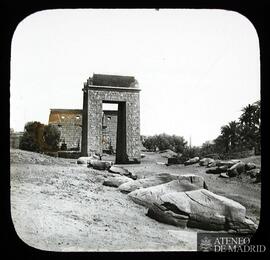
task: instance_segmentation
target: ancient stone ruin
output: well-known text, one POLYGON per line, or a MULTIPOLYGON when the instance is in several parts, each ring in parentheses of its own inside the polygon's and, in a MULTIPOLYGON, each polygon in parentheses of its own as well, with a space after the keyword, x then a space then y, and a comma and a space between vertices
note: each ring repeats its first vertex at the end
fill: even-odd
POLYGON ((117 118, 116 151, 116 163, 123 163, 140 162, 140 97, 139 95, 140 91, 136 80, 134 77, 126 76, 106 75, 100 74, 94 74, 92 78, 90 77, 84 85, 83 92, 83 102, 82 143, 81 150, 83 156, 91 156, 94 154, 102 154, 103 150, 102 141, 102 104, 105 103, 118 104, 117 118))
POLYGON ((138 84, 135 78, 130 76, 120 76, 112 75, 94 74, 92 78, 90 77, 84 85, 83 92, 83 110, 79 109, 51 109, 49 117, 49 123, 58 126, 61 133, 60 147, 69 150, 81 151, 81 156, 91 156, 95 154, 102 155, 103 152, 112 153, 116 154, 116 163, 125 163, 140 162, 141 155, 140 152, 141 145, 140 136, 140 101, 138 84), (117 104, 118 110, 103 110, 103 104, 117 104))
MULTIPOLYGON (((59 129, 61 133, 60 142, 60 147, 66 145, 66 150, 76 150, 81 151, 82 123, 82 119, 83 109, 50 109, 49 124, 56 125, 59 129)), ((117 111, 109 110, 104 110, 102 117, 102 144, 104 152, 116 152, 116 141, 117 119, 117 111)))
POLYGON ((69 149, 76 150, 80 150, 81 137, 82 125, 82 110, 78 109, 51 109, 50 111, 49 120, 49 124, 56 125, 59 129, 61 133, 60 140, 60 147, 66 144, 66 148, 69 149))

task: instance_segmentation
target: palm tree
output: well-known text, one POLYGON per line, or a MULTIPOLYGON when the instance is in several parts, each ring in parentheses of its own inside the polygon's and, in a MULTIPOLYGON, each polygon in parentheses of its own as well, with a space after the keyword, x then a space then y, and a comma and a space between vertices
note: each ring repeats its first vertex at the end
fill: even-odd
POLYGON ((241 123, 241 124, 248 125, 250 127, 252 127, 254 124, 255 119, 255 115, 257 108, 257 106, 253 104, 252 105, 248 104, 248 106, 244 107, 241 111, 243 112, 239 119, 241 123))
POLYGON ((221 139, 224 144, 225 148, 225 152, 227 153, 229 152, 230 144, 230 129, 228 125, 224 125, 226 126, 222 126, 221 129, 221 136, 220 141, 221 139))
POLYGON ((260 145, 260 129, 261 119, 260 121, 261 115, 261 102, 260 100, 250 105, 250 104, 242 109, 242 114, 239 119, 240 119, 241 127, 241 135, 243 143, 246 147, 251 148, 260 145))
POLYGON ((235 150, 237 143, 237 141, 239 137, 239 123, 235 121, 231 121, 229 124, 229 130, 230 138, 231 150, 235 150))
POLYGON ((221 130, 221 134, 223 138, 226 152, 228 152, 231 150, 235 150, 237 143, 238 145, 239 131, 240 133, 239 127, 239 123, 235 121, 231 121, 228 125, 222 126, 221 130))

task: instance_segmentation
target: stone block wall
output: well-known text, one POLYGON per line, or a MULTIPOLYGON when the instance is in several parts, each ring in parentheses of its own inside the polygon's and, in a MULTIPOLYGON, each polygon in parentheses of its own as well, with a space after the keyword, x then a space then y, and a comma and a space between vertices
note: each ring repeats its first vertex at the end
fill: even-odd
POLYGON ((80 150, 81 141, 82 129, 82 110, 72 109, 51 109, 50 115, 49 118, 49 124, 56 125, 59 129, 61 133, 60 140, 60 148, 63 142, 66 144, 68 150, 72 149, 76 149, 80 150))
POLYGON ((94 86, 88 86, 88 134, 87 132, 88 142, 87 146, 88 148, 88 155, 95 153, 102 154, 102 102, 116 103, 123 102, 126 104, 126 152, 129 159, 131 160, 133 159, 140 160, 140 99, 139 90, 128 89, 124 90, 120 88, 101 88, 94 86))

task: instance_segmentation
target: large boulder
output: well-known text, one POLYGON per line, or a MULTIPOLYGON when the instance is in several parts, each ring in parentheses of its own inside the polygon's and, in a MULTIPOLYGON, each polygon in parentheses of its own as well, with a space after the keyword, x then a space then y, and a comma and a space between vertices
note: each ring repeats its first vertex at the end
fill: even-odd
POLYGON ((93 160, 93 157, 79 157, 77 160, 77 164, 82 164, 86 165, 91 161, 89 160, 93 160))
POLYGON ((137 179, 137 176, 134 174, 128 171, 128 170, 124 168, 119 166, 113 166, 115 165, 111 166, 109 169, 109 172, 122 175, 129 177, 135 180, 137 179))
POLYGON ((207 187, 203 178, 203 177, 191 174, 187 175, 185 175, 179 176, 177 180, 170 181, 170 182, 150 187, 137 189, 129 193, 128 195, 134 202, 144 206, 149 207, 154 203, 160 202, 159 198, 163 195, 167 193, 174 192, 180 192, 194 190, 203 188, 207 188, 207 187))
POLYGON ((153 218, 166 223, 178 226, 184 227, 186 226, 209 230, 224 230, 233 229, 237 231, 249 230, 254 232, 256 229, 256 225, 251 221, 246 219, 246 209, 244 206, 237 202, 222 196, 217 195, 205 189, 199 189, 195 190, 182 192, 173 192, 164 194, 160 198, 161 202, 155 203, 149 209, 147 215, 153 218))
POLYGON ((228 169, 228 173, 229 177, 233 177, 238 176, 246 171, 245 164, 246 163, 244 163, 240 161, 241 162, 239 162, 235 164, 231 167, 228 169))
POLYGON ((196 157, 192 158, 188 160, 185 162, 184 161, 184 165, 189 165, 194 164, 199 162, 199 157, 196 157))
POLYGON ((229 167, 229 168, 238 163, 242 161, 241 160, 233 159, 231 160, 224 160, 226 161, 222 160, 224 161, 221 160, 216 163, 216 166, 225 166, 225 165, 229 167))
POLYGON ((200 160, 199 163, 200 166, 208 166, 209 164, 214 162, 215 160, 211 158, 204 158, 200 160))
POLYGON ((177 176, 166 173, 161 173, 150 177, 141 179, 137 179, 137 180, 125 183, 119 186, 119 190, 124 193, 128 193, 140 188, 145 188, 149 187, 154 186, 172 181, 177 179, 177 176))
POLYGON ((106 178, 103 183, 104 186, 118 187, 124 183, 132 181, 130 178, 122 175, 117 175, 119 176, 113 176, 113 177, 111 176, 106 178))
POLYGON ((214 167, 210 168, 206 170, 206 173, 214 174, 218 174, 222 173, 227 172, 228 168, 228 165, 222 165, 224 166, 214 167))
POLYGON ((250 163, 246 163, 245 166, 246 171, 252 170, 256 168, 256 164, 254 163, 248 162, 250 163))
POLYGON ((228 172, 222 172, 224 173, 220 173, 219 177, 224 178, 229 178, 228 174, 226 173, 228 172))
POLYGON ((217 159, 217 160, 212 159, 214 160, 210 162, 209 163, 206 167, 211 168, 212 167, 216 167, 218 164, 219 166, 219 164, 221 160, 217 159))
POLYGON ((92 167, 93 169, 102 170, 108 170, 113 164, 113 162, 109 161, 103 161, 95 159, 91 160, 90 160, 88 164, 88 167, 92 167))

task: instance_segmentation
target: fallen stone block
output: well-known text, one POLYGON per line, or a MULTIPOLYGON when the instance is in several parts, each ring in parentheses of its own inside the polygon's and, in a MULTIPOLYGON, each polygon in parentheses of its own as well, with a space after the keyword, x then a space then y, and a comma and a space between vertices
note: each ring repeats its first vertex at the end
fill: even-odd
POLYGON ((77 160, 77 164, 83 164, 87 165, 90 161, 91 160, 93 160, 93 157, 79 157, 77 160))
POLYGON ((186 224, 188 227, 192 227, 209 230, 239 230, 244 228, 253 231, 257 226, 250 220, 246 221, 246 209, 244 206, 237 202, 222 196, 213 193, 205 189, 199 189, 185 192, 173 192, 162 195, 159 203, 154 203, 152 207, 149 208, 147 215, 166 223, 184 226, 184 221, 178 222, 177 215, 181 220, 184 216, 188 217, 186 224), (170 214, 169 211, 173 211, 174 215, 170 214))
POLYGON ((229 160, 225 161, 219 160, 221 161, 218 161, 216 165, 219 166, 224 166, 225 165, 229 167, 229 168, 238 163, 242 161, 238 160, 229 160))
POLYGON ((165 165, 165 162, 156 162, 156 164, 161 165, 165 165))
POLYGON ((92 167, 93 169, 102 170, 108 170, 113 164, 113 162, 108 161, 94 160, 90 160, 89 164, 88 162, 88 167, 92 167))
POLYGON ((246 171, 252 170, 256 168, 256 164, 254 163, 249 163, 245 164, 245 167, 246 171))
POLYGON ((239 175, 245 172, 246 171, 245 166, 246 165, 242 162, 239 162, 237 163, 228 169, 228 173, 229 177, 234 177, 239 175))
POLYGON ((119 190, 124 193, 128 193, 140 188, 145 188, 149 187, 154 186, 172 181, 177 179, 177 176, 166 173, 161 173, 150 177, 141 179, 138 179, 132 182, 128 182, 123 184, 119 186, 119 190))
POLYGON ((129 177, 123 176, 117 176, 113 177, 109 177, 105 179, 107 180, 104 180, 103 185, 105 186, 118 187, 122 184, 128 182, 132 181, 131 180, 129 177))
POLYGON ((187 223, 189 220, 189 216, 185 214, 181 214, 182 212, 176 210, 178 209, 174 209, 174 211, 169 210, 166 208, 162 206, 155 203, 154 204, 151 208, 149 208, 146 214, 148 216, 151 218, 156 220, 162 223, 164 223, 172 225, 183 228, 185 228, 187 227, 187 223))
POLYGON ((194 190, 203 188, 207 188, 207 187, 203 178, 203 177, 192 174, 187 174, 189 175, 185 175, 179 176, 177 180, 170 181, 170 182, 150 187, 137 189, 129 193, 128 195, 135 203, 148 207, 152 206, 152 204, 156 202, 160 202, 160 196, 164 195, 164 194, 172 192, 178 192, 194 190))
POLYGON ((204 158, 200 160, 199 163, 200 166, 207 166, 215 161, 214 159, 210 158, 204 158))
POLYGON ((224 165, 222 166, 210 168, 207 170, 206 169, 206 173, 213 174, 219 174, 227 171, 228 170, 228 166, 226 165, 224 165))
POLYGON ((136 178, 138 177, 134 174, 130 172, 126 169, 122 167, 116 166, 112 166, 109 168, 109 172, 110 172, 126 176, 132 178, 134 180, 138 179, 136 178))
POLYGON ((220 160, 213 160, 215 161, 209 162, 210 163, 206 166, 207 168, 216 167, 220 162, 220 160))
POLYGON ((229 178, 228 174, 225 172, 224 172, 220 174, 220 177, 223 178, 229 178))
POLYGON ((199 157, 196 157, 192 158, 188 160, 185 162, 184 161, 184 165, 189 165, 194 164, 199 162, 199 157))

